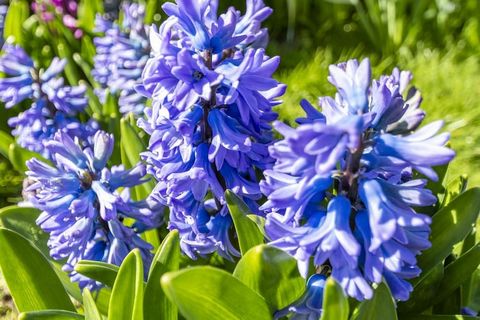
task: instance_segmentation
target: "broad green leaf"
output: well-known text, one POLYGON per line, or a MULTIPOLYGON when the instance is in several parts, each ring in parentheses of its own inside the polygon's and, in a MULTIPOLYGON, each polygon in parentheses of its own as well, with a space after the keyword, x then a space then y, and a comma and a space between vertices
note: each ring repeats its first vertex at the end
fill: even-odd
POLYGON ((9 152, 10 144, 14 141, 12 137, 7 133, 3 131, 0 131, 0 154, 4 156, 5 158, 9 158, 9 152))
POLYGON ((92 279, 102 283, 109 287, 113 287, 116 278, 119 270, 118 266, 102 262, 86 260, 82 260, 77 263, 75 267, 75 271, 92 279))
MULTIPOLYGON (((74 53, 73 55, 73 59, 78 66, 79 66, 90 83, 95 83, 95 81, 91 73, 91 69, 92 69, 88 62, 86 62, 82 56, 78 53, 74 53)), ((80 80, 79 83, 80 83, 84 80, 80 80)))
POLYGON ((26 239, 16 232, 6 229, 0 227, 0 267, 8 287, 13 297, 17 309, 21 312, 52 309, 71 311, 76 311, 61 282, 52 267, 40 251, 39 251, 26 239))
POLYGON ((434 297, 438 294, 438 289, 441 282, 444 276, 444 266, 442 262, 440 262, 427 274, 425 276, 421 281, 416 284, 412 293, 408 301, 398 303, 398 311, 402 313, 406 313, 411 314, 419 313, 428 308, 432 306, 434 297))
POLYGON ((384 283, 380 283, 374 292, 373 298, 369 300, 366 300, 361 303, 358 308, 358 312, 354 315, 353 319, 358 320, 397 320, 397 314, 395 308, 395 304, 392 296, 388 287, 384 283))
POLYGON ((144 22, 146 25, 150 25, 155 22, 157 22, 160 20, 156 18, 160 15, 159 14, 160 10, 161 12, 161 4, 166 1, 152 0, 146 0, 146 6, 144 22))
POLYGON ((4 26, 3 37, 6 39, 11 36, 14 38, 14 42, 21 45, 24 41, 24 36, 22 26, 23 22, 29 17, 29 2, 25 0, 11 0, 5 19, 4 26))
POLYGON ((92 293, 92 295, 96 303, 98 309, 102 315, 107 315, 108 313, 109 304, 111 296, 111 289, 106 287, 105 287, 97 291, 92 293))
POLYGON ((265 225, 266 221, 265 217, 253 214, 248 214, 247 217, 255 223, 260 231, 264 236, 266 235, 265 230, 265 225))
POLYGON ((112 290, 108 312, 108 320, 143 320, 143 293, 144 289, 143 284, 143 266, 141 254, 138 249, 133 249, 127 256, 120 267, 117 277, 112 290))
POLYGON ((81 294, 78 286, 74 283, 72 283, 67 273, 62 270, 62 263, 51 260, 47 243, 49 236, 38 227, 35 222, 40 213, 38 209, 27 207, 10 206, 0 209, 0 226, 18 233, 32 243, 45 257, 49 261, 68 293, 77 300, 81 300, 81 294))
POLYGON ((102 320, 102 318, 91 293, 86 287, 83 292, 83 305, 85 316, 85 320, 102 320))
POLYGON ((446 186, 446 191, 444 196, 440 207, 444 207, 448 204, 455 198, 466 190, 468 179, 466 175, 461 175, 449 183, 447 187, 446 186))
POLYGON ((264 236, 260 231, 256 223, 251 220, 247 216, 250 212, 246 204, 236 195, 231 191, 227 190, 225 194, 226 201, 234 223, 237 235, 240 248, 242 255, 245 255, 246 252, 255 246, 263 243, 264 236))
POLYGON ((94 93, 93 89, 82 80, 81 82, 80 80, 80 85, 85 85, 87 89, 86 91, 86 95, 88 99, 88 104, 92 114, 94 118, 99 119, 97 118, 101 118, 102 112, 102 105, 99 100, 98 96, 94 93))
MULTIPOLYGON (((146 148, 144 145, 143 141, 138 135, 136 131, 127 118, 122 118, 120 121, 120 127, 121 141, 120 145, 121 151, 122 163, 128 168, 134 167, 140 160, 140 155, 146 148)), ((133 198, 136 200, 142 200, 148 197, 148 196, 152 191, 155 186, 155 182, 151 179, 141 184, 132 188, 133 194, 133 198)), ((144 239, 156 248, 160 246, 158 231, 155 229, 146 231, 143 235, 144 239)), ((132 118, 134 114, 130 114, 129 117, 132 118)))
POLYGON ((20 314, 18 319, 21 320, 70 320, 85 319, 84 316, 77 313, 61 310, 46 310, 44 311, 34 311, 22 313, 20 314))
MULTIPOLYGON (((450 202, 448 205, 441 209, 434 215, 432 219, 430 241, 431 239, 432 247, 423 252, 418 259, 418 265, 424 272, 429 270, 448 256, 452 250, 453 246, 464 239, 471 231, 480 210, 480 188, 473 188, 463 193, 450 202)), ((419 282, 422 278, 417 278, 414 282, 419 282)))
POLYGON ((92 32, 95 24, 95 18, 97 13, 103 13, 103 2, 95 0, 82 0, 79 2, 77 15, 78 17, 78 25, 88 32, 92 32))
MULTIPOLYGON (((122 118, 120 121, 121 147, 122 149, 122 163, 128 168, 134 167, 140 160, 140 154, 147 149, 143 141, 139 136, 137 132, 131 123, 133 118, 133 114, 129 114, 129 118, 122 118)), ((134 188, 134 192, 136 193, 136 199, 141 200, 145 199, 151 192, 155 186, 155 183, 152 179, 134 188)))
POLYGON ((331 276, 326 281, 324 292, 323 309, 321 320, 348 320, 349 310, 349 304, 348 300, 344 294, 342 289, 331 276))
POLYGON ((126 167, 130 168, 136 165, 140 160, 140 154, 145 150, 145 146, 142 139, 138 135, 135 129, 131 125, 128 119, 122 118, 120 121, 120 129, 122 140, 121 145, 125 152, 126 159, 121 159, 126 162, 126 167))
POLYGON ((435 303, 439 303, 443 300, 445 300, 458 288, 470 277, 480 264, 480 244, 478 244, 472 248, 453 262, 451 263, 445 268, 443 281, 441 282, 440 287, 432 302, 435 303))
POLYGON ((461 311, 462 305, 462 301, 461 292, 460 288, 458 288, 452 292, 448 298, 433 306, 432 311, 433 314, 443 314, 441 315, 455 314, 461 311))
POLYGON ((151 319, 176 320, 178 317, 177 307, 167 298, 161 287, 160 282, 161 277, 167 272, 175 271, 179 269, 180 261, 180 243, 178 230, 172 230, 163 241, 156 253, 153 260, 145 290, 144 305, 144 319, 146 320, 151 319))
POLYGON ((271 310, 273 312, 287 306, 299 298, 305 290, 305 281, 299 273, 297 263, 295 259, 283 251, 277 248, 263 244, 254 247, 244 254, 238 263, 234 271, 233 276, 237 278, 264 298, 271 310))
POLYGON ((49 249, 47 245, 48 238, 48 234, 44 232, 37 226, 35 222, 41 212, 35 208, 25 207, 21 207, 14 205, 15 206, 10 206, 0 209, 0 226, 18 233, 25 238, 33 243, 37 249, 38 249, 43 253, 45 257, 49 258, 49 249))
POLYGON ((215 320, 232 320, 236 319, 253 320, 265 320, 273 318, 264 299, 254 291, 226 271, 208 266, 201 267, 194 267, 175 272, 171 272, 164 275, 161 280, 162 287, 167 295, 178 307, 184 317, 188 320, 204 319, 215 320))
POLYGON ((103 105, 103 110, 102 112, 104 116, 111 115, 119 115, 118 98, 107 89, 105 93, 105 102, 103 105))
MULTIPOLYGON (((64 69, 64 73, 70 85, 78 85, 80 78, 79 71, 76 66, 76 64, 73 60, 72 55, 73 55, 72 50, 69 44, 64 40, 61 37, 57 46, 57 52, 59 57, 67 60, 67 62, 64 69)), ((66 31, 69 33, 71 31, 66 31)))

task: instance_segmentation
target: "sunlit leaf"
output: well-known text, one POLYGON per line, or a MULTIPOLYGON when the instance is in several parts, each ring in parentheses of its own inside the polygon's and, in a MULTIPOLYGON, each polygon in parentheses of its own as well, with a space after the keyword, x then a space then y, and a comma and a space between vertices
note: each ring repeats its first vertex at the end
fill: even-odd
POLYGON ((176 320, 178 317, 177 307, 169 300, 161 288, 160 279, 167 272, 179 270, 180 258, 180 243, 178 230, 172 230, 163 241, 157 251, 152 263, 145 291, 144 304, 145 320, 151 319, 176 320))
POLYGON ((204 319, 215 320, 232 320, 236 319, 253 320, 268 320, 272 318, 265 300, 259 295, 240 281, 225 271, 208 266, 196 267, 189 268, 175 272, 171 272, 164 275, 161 280, 162 287, 167 295, 178 307, 184 317, 188 320, 204 319))
POLYGON ((265 245, 259 245, 246 252, 238 263, 234 271, 233 275, 240 280, 250 288, 255 291, 263 297, 273 312, 287 306, 299 298, 303 293, 305 289, 305 281, 299 273, 297 263, 295 259, 281 250, 271 246, 265 245))
POLYGON ((35 248, 30 242, 19 234, 8 229, 0 228, 0 267, 8 287, 13 297, 17 309, 21 312, 52 309, 71 311, 76 311, 57 275, 42 253, 35 248))
MULTIPOLYGON (((450 202, 448 205, 441 209, 434 215, 432 219, 430 241, 431 239, 432 247, 423 252, 418 258, 418 265, 425 273, 447 257, 451 252, 454 245, 464 239, 471 231, 480 211, 480 189, 474 188, 463 193, 450 202)), ((417 277, 414 281, 415 284, 422 279, 417 277)))
POLYGON ((397 315, 393 298, 388 287, 384 283, 380 283, 374 292, 374 295, 372 299, 363 301, 358 307, 358 310, 353 317, 353 319, 358 320, 397 320, 397 315))
POLYGON ((113 286, 108 312, 108 320, 143 320, 143 293, 144 289, 143 280, 143 266, 141 254, 138 249, 134 249, 127 256, 120 267, 117 277, 113 286))
POLYGON ((102 283, 109 287, 113 287, 116 278, 119 270, 118 266, 102 262, 96 261, 84 260, 80 260, 75 266, 75 271, 92 279, 102 283))
POLYGON ((250 211, 244 202, 236 195, 231 191, 227 190, 225 194, 226 201, 234 223, 237 235, 240 249, 243 256, 248 250, 257 245, 263 243, 264 236, 260 231, 257 224, 247 217, 250 211))

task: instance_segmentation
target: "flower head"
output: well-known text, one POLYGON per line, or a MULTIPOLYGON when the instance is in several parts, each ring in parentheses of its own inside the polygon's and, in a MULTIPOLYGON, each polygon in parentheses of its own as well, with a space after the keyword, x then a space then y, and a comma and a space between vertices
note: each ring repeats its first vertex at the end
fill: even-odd
POLYGON ((261 208, 267 212, 266 230, 274 245, 292 254, 298 261, 301 272, 306 276, 311 259, 316 266, 328 265, 332 268, 331 276, 341 284, 348 295, 361 300, 372 297, 371 283, 378 283, 385 279, 396 299, 407 300, 412 287, 406 280, 419 275, 420 271, 416 264, 416 255, 431 245, 428 241, 430 217, 415 210, 435 204, 437 198, 425 187, 426 180, 418 177, 417 172, 431 179, 437 179, 433 166, 448 163, 454 156, 454 152, 444 146, 450 136, 446 133, 437 134, 441 127, 441 122, 432 123, 414 132, 425 115, 419 108, 420 99, 417 92, 411 91, 403 96, 412 74, 395 69, 392 75, 382 77, 372 83, 369 60, 351 61, 330 67, 329 81, 338 88, 336 98, 320 97, 321 113, 308 103, 301 102, 308 116, 298 120, 300 125, 296 130, 280 123, 274 124, 284 138, 270 147, 270 154, 276 161, 272 169, 265 171, 266 179, 260 183, 261 189, 268 199, 261 208))
POLYGON ((79 260, 86 259, 102 261, 119 265, 130 250, 137 247, 141 250, 147 269, 151 260, 151 245, 140 238, 136 231, 137 224, 142 229, 156 227, 159 222, 157 214, 144 202, 134 202, 129 198, 128 189, 144 182, 145 168, 141 164, 126 171, 122 166, 109 169, 106 165, 113 151, 113 136, 98 130, 93 139, 93 145, 84 149, 67 134, 60 131, 45 145, 52 156, 53 167, 34 158, 26 162, 28 167, 27 176, 34 182, 25 190, 34 196, 29 199, 34 206, 43 211, 36 222, 42 229, 50 234, 49 244, 51 256, 55 259, 67 259, 63 269, 72 273, 72 278, 83 286, 87 285, 95 287, 95 283, 84 278, 74 272, 74 267, 79 260), (123 220, 128 217, 136 222, 131 226, 123 225, 123 220), (120 188, 127 188, 119 194, 120 188))
POLYGON ((64 59, 54 58, 47 69, 40 69, 35 66, 33 61, 21 47, 6 43, 3 48, 4 53, 0 58, 0 70, 8 76, 0 79, 0 99, 8 109, 26 101, 31 101, 31 105, 28 109, 9 119, 8 124, 13 128, 12 133, 22 147, 41 154, 48 158, 50 154, 43 144, 53 138, 54 133, 60 130, 77 137, 83 141, 88 142, 90 138, 98 129, 98 125, 93 119, 84 124, 75 117, 84 111, 88 102, 85 94, 86 86, 66 86, 61 74, 66 64, 64 59))
POLYGON ((107 89, 113 94, 118 94, 119 100, 120 112, 125 114, 131 112, 138 114, 142 114, 145 107, 145 98, 134 90, 135 85, 138 84, 141 74, 149 55, 150 49, 146 31, 143 22, 145 13, 145 9, 144 5, 133 3, 123 3, 122 8, 124 15, 122 26, 117 22, 110 22, 105 17, 97 16, 96 21, 96 30, 105 34, 94 39, 94 43, 96 47, 96 55, 94 58, 94 69, 92 73, 95 79, 102 87, 97 93, 103 100, 107 89))
POLYGON ((142 155, 148 164, 148 170, 159 181, 150 198, 170 207, 169 228, 180 230, 182 250, 192 258, 214 252, 228 258, 239 254, 230 239, 232 222, 224 196, 225 189, 230 189, 242 198, 254 213, 259 213, 257 201, 262 197, 258 184, 257 171, 269 168, 273 164, 267 148, 274 141, 270 123, 277 116, 271 109, 280 102, 276 99, 283 94, 285 87, 271 77, 278 66, 280 59, 267 57, 263 48, 259 48, 266 32, 259 25, 272 11, 260 1, 247 1, 247 12, 243 15, 231 7, 225 14, 217 15, 218 1, 203 1, 179 0, 175 3, 166 3, 163 7, 168 17, 158 29, 150 28, 150 40, 152 55, 147 62, 142 75, 142 82, 136 89, 153 100, 152 108, 145 111, 146 119, 140 119, 139 124, 150 136, 149 149, 142 155))

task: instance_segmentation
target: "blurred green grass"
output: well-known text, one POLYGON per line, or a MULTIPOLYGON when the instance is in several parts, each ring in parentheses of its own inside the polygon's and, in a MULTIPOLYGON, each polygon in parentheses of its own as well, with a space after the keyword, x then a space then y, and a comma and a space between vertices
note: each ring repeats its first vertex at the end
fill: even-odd
MULTIPOLYGON (((467 174, 469 178, 469 186, 480 185, 480 131, 478 127, 480 123, 480 65, 478 57, 473 56, 460 59, 457 48, 446 52, 425 50, 413 57, 402 58, 395 64, 387 59, 380 63, 374 56, 372 62, 375 77, 383 73, 390 73, 394 66, 412 71, 414 76, 412 84, 422 92, 423 100, 422 108, 428 113, 424 123, 442 119, 446 122, 444 130, 451 132, 451 146, 457 152, 457 156, 450 166, 447 179, 451 179, 461 174, 467 174)), ((295 118, 302 115, 302 110, 299 106, 300 99, 305 98, 315 105, 319 96, 331 95, 335 92, 333 86, 327 82, 328 65, 350 58, 364 58, 360 56, 345 55, 339 60, 334 59, 330 50, 318 50, 310 61, 302 62, 294 69, 281 72, 277 77, 282 82, 288 85, 287 92, 283 99, 284 103, 276 108, 280 115, 280 119, 292 124, 295 118)))

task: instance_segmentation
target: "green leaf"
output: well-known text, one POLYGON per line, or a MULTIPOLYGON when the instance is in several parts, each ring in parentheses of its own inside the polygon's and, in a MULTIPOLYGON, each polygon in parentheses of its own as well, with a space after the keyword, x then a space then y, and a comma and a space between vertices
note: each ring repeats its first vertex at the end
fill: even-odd
POLYGON ((105 287, 94 293, 92 293, 98 309, 102 315, 107 315, 108 313, 109 304, 111 296, 111 291, 109 288, 105 287))
POLYGON ((223 270, 207 266, 193 267, 175 272, 171 272, 164 275, 161 280, 162 287, 167 295, 178 307, 184 317, 188 320, 200 319, 219 320, 232 320, 236 319, 255 320, 264 320, 271 319, 272 317, 265 300, 253 290, 249 288, 239 280, 223 270))
MULTIPOLYGON (((86 61, 84 59, 79 53, 73 53, 73 59, 78 66, 79 66, 90 83, 95 83, 95 81, 92 75, 91 70, 92 68, 90 64, 86 61)), ((79 80, 79 85, 81 82, 85 82, 83 80, 79 80)))
MULTIPOLYGON (((134 167, 140 160, 140 154, 147 149, 143 141, 139 136, 137 132, 130 122, 132 120, 127 118, 122 118, 120 121, 121 147, 122 149, 122 163, 128 168, 134 167)), ((151 192, 155 186, 155 182, 152 180, 150 180, 145 183, 134 188, 136 195, 136 200, 142 200, 146 198, 151 192)), ((131 113, 129 116, 131 119, 133 116, 131 113)))
POLYGON ((225 194, 226 201, 234 223, 237 234, 240 250, 243 255, 254 246, 258 245, 263 243, 264 236, 257 226, 258 225, 246 216, 250 213, 250 211, 245 203, 235 194, 231 191, 227 190, 225 194))
POLYGON ((144 22, 147 26, 153 23, 159 21, 155 21, 158 13, 159 13, 161 9, 161 4, 165 1, 153 0, 147 0, 145 14, 144 22))
POLYGON ((118 98, 107 89, 105 93, 105 102, 103 105, 103 109, 102 114, 106 116, 119 115, 118 98))
POLYGON ((380 283, 376 289, 375 289, 373 298, 370 300, 366 300, 361 303, 358 308, 358 312, 354 315, 353 319, 358 320, 397 320, 397 314, 395 308, 395 304, 392 296, 388 287, 384 283, 380 283))
POLYGON ((103 2, 95 0, 80 0, 78 7, 78 10, 77 14, 78 18, 78 23, 80 27, 89 32, 93 31, 95 23, 95 18, 97 13, 103 13, 103 2))
MULTIPOLYGON (((130 113, 129 118, 122 118, 120 121, 120 128, 121 140, 120 144, 122 160, 122 163, 128 168, 134 167, 140 160, 140 155, 146 148, 143 142, 130 122, 131 122, 134 115, 130 113)), ((156 183, 151 179, 141 184, 132 188, 134 200, 143 200, 147 198, 154 188, 156 183)), ((146 231, 143 235, 144 239, 156 248, 160 246, 158 231, 155 229, 146 231)))
POLYGON ((19 234, 8 229, 0 228, 0 267, 8 287, 13 297, 17 309, 22 312, 51 309, 55 309, 71 311, 76 311, 71 301, 57 275, 41 252, 34 248, 30 242, 19 234))
POLYGON ((438 303, 446 299, 470 277, 480 264, 480 244, 477 244, 468 251, 446 267, 444 273, 444 277, 439 289, 432 302, 434 303, 438 303))
POLYGON ((47 163, 49 162, 46 160, 37 153, 30 151, 19 146, 15 143, 11 143, 9 147, 8 153, 8 157, 13 166, 18 172, 23 173, 28 170, 25 162, 33 158, 36 158, 47 163))
POLYGON ((342 289, 331 276, 326 280, 326 285, 324 290, 323 311, 322 315, 321 320, 347 320, 349 313, 349 305, 348 300, 344 294, 342 289))
POLYGON ((34 208, 13 206, 11 206, 0 209, 0 226, 18 233, 33 244, 44 256, 50 262, 67 292, 77 300, 81 300, 81 294, 77 285, 71 282, 67 273, 62 270, 62 266, 60 262, 54 261, 50 258, 49 249, 47 243, 49 236, 38 227, 35 222, 40 213, 40 211, 34 208))
MULTIPOLYGON (((57 52, 59 57, 67 60, 67 62, 64 69, 64 73, 70 85, 78 85, 80 78, 79 71, 76 66, 75 62, 74 62, 72 57, 73 53, 72 54, 72 49, 68 43, 60 37, 57 47, 57 52)), ((67 32, 70 33, 70 31, 67 32)))
POLYGON ((116 280, 113 287, 109 305, 108 316, 108 320, 139 320, 143 319, 143 266, 141 254, 138 249, 133 249, 127 256, 120 267, 116 280))
POLYGON ((14 38, 14 42, 21 45, 24 41, 22 25, 25 20, 29 17, 29 5, 28 1, 24 0, 11 0, 5 19, 4 28, 4 38, 6 39, 11 36, 14 38))
POLYGON ((263 297, 269 306, 272 313, 290 304, 299 298, 305 290, 305 281, 299 273, 297 263, 295 259, 283 251, 277 248, 263 244, 252 248, 245 254, 238 263, 234 271, 233 276, 237 278, 253 290, 263 297))
POLYGON ((461 175, 449 183, 447 187, 446 186, 446 191, 440 207, 444 207, 448 204, 459 195, 465 191, 467 186, 468 179, 466 175, 461 175))
POLYGON ((165 238, 157 251, 153 260, 145 290, 144 307, 144 319, 146 320, 151 319, 176 320, 178 317, 177 307, 169 300, 163 291, 160 284, 160 279, 165 273, 178 270, 180 263, 180 243, 178 230, 172 230, 165 238))
POLYGON ((444 276, 444 267, 443 262, 439 263, 426 274, 421 281, 417 283, 408 301, 398 303, 398 311, 402 313, 406 313, 411 314, 419 313, 425 310, 433 305, 433 301, 434 297, 438 294, 438 289, 442 280, 444 276))
MULTIPOLYGON (((432 219, 430 240, 432 244, 432 247, 423 252, 418 259, 418 265, 424 272, 429 270, 448 256, 451 252, 454 245, 464 239, 471 231, 480 210, 480 188, 473 188, 463 193, 450 202, 448 205, 441 209, 434 215, 432 219)), ((418 283, 423 277, 414 280, 414 283, 418 283)))
POLYGON ((47 310, 43 311, 37 311, 27 312, 21 313, 18 319, 21 320, 44 320, 42 319, 49 320, 68 320, 85 319, 85 317, 77 313, 61 310, 47 310))
POLYGON ((9 152, 10 144, 14 142, 14 140, 11 135, 3 131, 0 131, 0 154, 4 156, 5 158, 9 158, 9 152))
POLYGON ((75 267, 75 271, 92 279, 102 283, 109 287, 113 287, 116 278, 119 270, 118 266, 102 262, 96 261, 82 260, 77 263, 75 267))
POLYGON ((102 318, 91 293, 86 287, 83 292, 83 305, 84 309, 85 317, 86 320, 102 320, 102 318))
POLYGON ((33 243, 37 249, 38 249, 43 253, 45 257, 49 258, 49 250, 47 243, 49 236, 38 227, 35 222, 41 212, 35 208, 25 207, 21 207, 14 205, 15 206, 10 206, 0 209, 0 226, 18 233, 25 238, 33 243))

